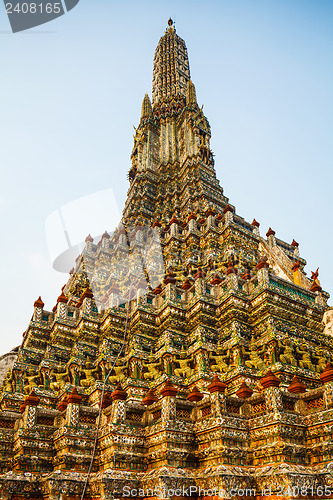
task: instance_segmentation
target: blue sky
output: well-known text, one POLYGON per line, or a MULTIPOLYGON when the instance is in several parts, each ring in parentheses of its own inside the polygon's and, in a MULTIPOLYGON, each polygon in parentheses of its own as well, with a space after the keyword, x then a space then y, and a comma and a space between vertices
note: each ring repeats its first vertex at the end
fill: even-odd
POLYGON ((196 86, 198 100, 212 126, 212 148, 215 154, 217 176, 238 213, 251 222, 254 216, 261 224, 262 235, 271 225, 278 238, 291 242, 293 238, 300 243, 300 254, 308 261, 307 274, 319 266, 322 287, 333 294, 333 279, 330 260, 333 241, 331 226, 332 205, 333 37, 333 5, 332 1, 236 0, 163 2, 94 0, 80 0, 78 6, 65 16, 33 30, 12 35, 3 4, 0 4, 1 113, 0 128, 0 224, 2 239, 0 250, 1 289, 0 294, 0 354, 20 343, 32 314, 34 301, 40 294, 50 311, 68 275, 52 271, 45 238, 45 221, 49 215, 63 205, 106 188, 113 188, 120 211, 125 201, 133 137, 133 125, 137 126, 144 94, 151 91, 152 70, 154 50, 170 16, 176 21, 177 32, 186 42, 189 54, 192 78, 196 86))

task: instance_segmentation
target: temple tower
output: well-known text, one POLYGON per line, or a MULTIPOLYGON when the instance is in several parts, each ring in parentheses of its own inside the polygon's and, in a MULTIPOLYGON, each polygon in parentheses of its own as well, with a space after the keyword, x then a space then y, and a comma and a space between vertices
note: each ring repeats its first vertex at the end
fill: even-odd
POLYGON ((252 496, 258 500, 332 497, 333 472, 333 335, 333 313, 326 303, 330 295, 321 288, 318 268, 309 278, 305 271, 306 263, 295 240, 289 243, 280 239, 272 228, 262 233, 258 220, 246 221, 226 199, 215 175, 210 126, 198 103, 190 72, 186 47, 170 19, 155 52, 152 102, 146 93, 131 155, 130 184, 122 222, 112 236, 105 232, 98 242, 88 235, 84 250, 75 263, 52 311, 47 310, 40 296, 34 303, 32 316, 12 369, 5 376, 0 395, 0 499, 91 500, 134 497, 167 498, 200 494, 203 499, 252 496))

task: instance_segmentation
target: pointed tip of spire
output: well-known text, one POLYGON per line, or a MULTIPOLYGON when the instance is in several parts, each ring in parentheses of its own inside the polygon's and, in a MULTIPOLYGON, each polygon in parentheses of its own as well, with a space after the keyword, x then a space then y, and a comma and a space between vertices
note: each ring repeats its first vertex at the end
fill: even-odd
POLYGON ((109 233, 105 230, 105 231, 102 236, 101 239, 103 240, 105 238, 109 239, 110 237, 109 233))
POLYGON ((166 31, 176 32, 175 31, 175 24, 171 17, 168 20, 168 27, 166 31))
POLYGON ((274 230, 270 227, 269 228, 266 234, 267 238, 268 237, 272 235, 273 236, 276 234, 274 230))
POLYGON ((152 107, 150 99, 147 93, 146 93, 143 100, 142 107, 141 115, 141 119, 148 118, 152 117, 153 115, 152 107))
POLYGON ((44 303, 41 298, 41 296, 39 296, 39 297, 34 303, 34 307, 43 308, 45 304, 44 303))
POLYGON ((60 303, 66 303, 68 302, 68 298, 64 295, 63 290, 62 292, 58 298, 57 300, 57 304, 60 303))

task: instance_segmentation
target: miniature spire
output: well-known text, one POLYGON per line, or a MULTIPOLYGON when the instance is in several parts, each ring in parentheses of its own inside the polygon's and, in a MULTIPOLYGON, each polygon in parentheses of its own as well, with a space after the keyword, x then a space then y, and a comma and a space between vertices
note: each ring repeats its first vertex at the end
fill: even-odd
POLYGON ((323 384, 324 383, 332 382, 333 380, 333 368, 332 364, 328 362, 324 371, 320 374, 320 378, 323 384))
POLYGON ((142 403, 147 406, 149 406, 153 404, 158 401, 158 399, 155 394, 153 390, 151 389, 149 389, 149 390, 145 397, 143 398, 142 403))
POLYGON ((71 392, 68 396, 67 399, 67 403, 70 403, 78 405, 80 404, 83 398, 84 397, 80 394, 78 392, 75 386, 74 386, 71 392))
POLYGON ((218 392, 219 393, 224 393, 224 392, 226 388, 226 384, 222 382, 217 374, 216 373, 213 380, 207 387, 210 393, 218 392))
POLYGON ((260 382, 263 388, 266 389, 272 387, 277 387, 281 384, 281 380, 269 369, 265 375, 265 376, 260 379, 260 382))
POLYGON ((153 115, 151 102, 149 97, 148 94, 145 94, 142 105, 141 118, 141 119, 148 118, 152 117, 153 115))
POLYGON ((45 304, 44 303, 41 298, 41 296, 39 296, 39 297, 34 303, 34 307, 43 308, 45 304))
POLYGON ((101 239, 108 238, 106 239, 110 239, 110 236, 107 231, 105 231, 102 236, 101 239))
POLYGON ((250 271, 251 270, 247 267, 245 270, 244 274, 240 277, 245 280, 250 280, 252 277, 250 271))
POLYGON ((113 401, 122 400, 126 400, 127 396, 127 393, 123 390, 121 385, 120 382, 119 382, 115 390, 112 392, 111 397, 113 401))
POLYGON ((68 302, 68 298, 64 295, 63 290, 57 300, 57 303, 66 303, 68 302))
POLYGON ((188 106, 197 105, 197 102, 195 86, 190 78, 187 84, 186 99, 186 105, 188 106))
POLYGON ((191 391, 187 397, 188 400, 192 402, 198 402, 202 400, 204 396, 199 390, 196 385, 191 389, 191 391))
POLYGON ((177 394, 178 390, 172 383, 168 378, 167 380, 162 388, 160 392, 163 398, 167 396, 169 397, 173 397, 177 394))
POLYGON ((313 281, 310 291, 314 292, 318 292, 322 291, 322 290, 319 279, 318 280, 319 270, 319 266, 316 271, 311 273, 312 274, 311 278, 313 281))
POLYGON ((223 213, 225 214, 229 212, 234 213, 235 213, 235 211, 233 207, 231 205, 227 204, 225 208, 223 209, 223 213))
POLYGON ((184 283, 182 284, 181 288, 185 290, 187 290, 192 287, 192 285, 189 280, 190 279, 186 278, 184 283))
POLYGON ((307 389, 305 384, 295 375, 292 380, 292 382, 287 388, 288 391, 292 393, 302 393, 306 392, 307 389))
POLYGON ((271 227, 270 226, 266 234, 267 237, 272 236, 274 236, 276 234, 274 230, 273 231, 271 227))
POLYGON ((315 279, 316 281, 319 275, 319 266, 315 272, 311 272, 311 279, 315 281, 315 279))
POLYGON ((236 392, 236 395, 239 397, 237 398, 246 399, 252 396, 253 392, 253 390, 247 385, 245 381, 243 381, 240 387, 236 392))

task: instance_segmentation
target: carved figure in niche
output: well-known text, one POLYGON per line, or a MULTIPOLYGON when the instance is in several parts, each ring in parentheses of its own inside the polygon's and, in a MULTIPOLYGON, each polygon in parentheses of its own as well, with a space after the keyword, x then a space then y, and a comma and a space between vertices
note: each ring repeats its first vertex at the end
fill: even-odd
POLYGON ((187 378, 189 378, 194 372, 190 365, 194 360, 194 355, 193 355, 189 358, 186 357, 186 353, 183 349, 179 357, 174 356, 173 359, 174 363, 179 365, 179 368, 175 368, 174 372, 176 376, 187 378))
POLYGON ((13 370, 15 380, 16 384, 16 392, 23 393, 24 391, 24 373, 20 370, 13 370))
POLYGON ((3 382, 2 390, 5 392, 13 392, 15 387, 14 380, 13 372, 9 369, 3 382))
POLYGON ((325 327, 323 333, 332 337, 333 337, 333 307, 325 312, 323 316, 323 320, 322 320, 325 327))
MULTIPOLYGON (((110 375, 108 379, 107 378, 107 382, 111 384, 115 384, 125 379, 126 378, 127 368, 126 363, 125 365, 121 365, 119 360, 118 360, 116 365, 113 369, 115 375, 110 375)), ((109 363, 108 369, 110 370, 112 365, 109 363)))
POLYGON ((262 349, 256 350, 255 346, 252 342, 250 345, 250 350, 248 351, 247 352, 244 348, 245 354, 247 354, 248 355, 250 359, 245 361, 245 365, 249 368, 254 368, 258 370, 266 370, 267 367, 265 362, 262 360, 261 356, 265 350, 265 347, 260 348, 262 349))
POLYGON ((296 347, 296 351, 300 356, 301 354, 301 360, 299 360, 299 365, 301 368, 305 368, 310 370, 315 371, 315 368, 312 362, 311 355, 306 344, 302 343, 301 348, 296 347))
POLYGON ((167 375, 173 375, 173 368, 172 357, 170 356, 166 356, 168 357, 164 357, 164 370, 167 375))
POLYGON ((278 344, 276 340, 273 340, 273 342, 270 342, 264 346, 264 359, 266 366, 274 365, 278 360, 278 355, 277 350, 278 344))
POLYGON ((141 367, 138 362, 133 361, 131 367, 131 373, 133 378, 136 379, 141 379, 141 367))
POLYGON ((207 366, 209 370, 209 361, 207 358, 207 351, 202 351, 200 352, 199 352, 197 360, 197 365, 202 372, 207 372, 207 366))
POLYGON ((104 382, 107 374, 106 362, 103 358, 98 364, 99 372, 99 379, 104 382))
POLYGON ((50 379, 50 371, 48 367, 41 367, 39 371, 42 379, 42 383, 41 383, 40 387, 46 389, 47 391, 50 387, 51 380, 50 379))
POLYGON ((244 352, 244 348, 240 344, 236 344, 230 348, 230 352, 231 356, 229 362, 230 362, 230 366, 231 368, 235 368, 238 366, 243 366, 244 364, 243 360, 244 352))
POLYGON ((282 351, 279 358, 282 363, 290 364, 294 366, 297 366, 297 361, 294 355, 294 346, 292 342, 290 341, 288 337, 277 343, 282 351))
POLYGON ((30 394, 31 390, 35 387, 37 387, 40 383, 40 377, 39 373, 36 374, 34 369, 30 368, 28 371, 28 374, 25 379, 24 392, 26 394, 30 394))
POLYGON ((81 373, 83 372, 85 376, 85 379, 81 379, 81 386, 86 388, 91 386, 95 383, 96 379, 95 375, 98 371, 98 367, 93 369, 93 367, 92 363, 88 361, 86 364, 86 368, 81 368, 81 373))
POLYGON ((210 370, 214 372, 222 373, 226 372, 229 368, 229 364, 225 361, 229 361, 230 355, 230 349, 228 350, 226 354, 223 355, 223 350, 222 348, 218 346, 216 350, 217 355, 213 355, 211 351, 209 354, 209 360, 213 359, 215 363, 210 366, 210 370))
POLYGON ((52 381, 50 385, 50 389, 57 392, 61 390, 69 380, 69 377, 68 368, 63 372, 61 372, 61 368, 56 368, 53 370, 51 370, 51 377, 52 381))
POLYGON ((160 377, 162 370, 163 372, 164 366, 163 359, 161 359, 154 363, 154 362, 151 361, 155 358, 153 357, 155 356, 151 355, 149 357, 150 362, 146 363, 143 362, 143 367, 147 369, 148 371, 143 374, 143 378, 146 380, 155 380, 160 377))
POLYGON ((69 366, 69 372, 71 383, 76 386, 80 385, 80 370, 79 366, 75 363, 71 363, 69 366))

